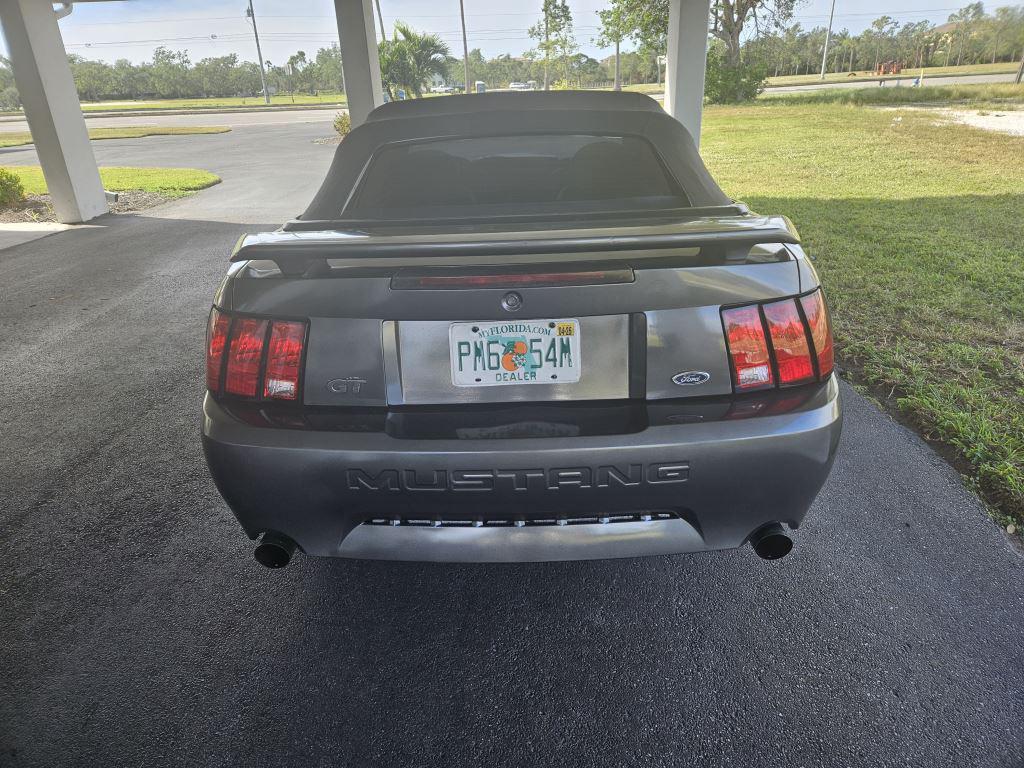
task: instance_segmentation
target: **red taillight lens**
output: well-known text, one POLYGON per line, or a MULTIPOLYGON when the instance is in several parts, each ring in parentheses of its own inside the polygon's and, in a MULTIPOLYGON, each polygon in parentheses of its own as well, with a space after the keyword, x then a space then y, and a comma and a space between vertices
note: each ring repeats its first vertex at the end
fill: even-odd
POLYGON ((832 374, 834 366, 834 350, 829 318, 821 290, 795 299, 788 299, 722 310, 722 316, 733 373, 733 391, 743 392, 771 388, 777 378, 779 387, 793 386, 826 379, 832 374), (770 350, 766 339, 772 341, 770 350))
POLYGON ((764 316, 767 322, 777 366, 780 386, 791 386, 809 382, 816 379, 805 327, 794 299, 786 300, 763 305, 764 316))
POLYGON ((765 334, 760 314, 759 307, 755 305, 725 310, 722 315, 733 371, 733 383, 736 391, 750 391, 769 387, 773 385, 773 376, 765 334))
POLYGON ((230 324, 230 317, 220 312, 215 308, 210 311, 207 333, 206 368, 206 376, 207 388, 216 394, 219 390, 225 348, 230 324))
POLYGON ((274 321, 272 325, 267 355, 267 363, 265 372, 264 397, 285 400, 294 400, 298 398, 300 372, 305 333, 305 323, 274 321))
POLYGON ((826 379, 834 370, 834 348, 829 316, 821 289, 800 299, 804 314, 807 321, 817 357, 819 378, 826 379))
POLYGON ((267 320, 243 317, 234 319, 227 358, 227 368, 225 382, 225 393, 255 398, 259 389, 259 372, 268 324, 267 320))
POLYGON ((298 400, 307 322, 283 321, 225 314, 215 308, 210 315, 207 339, 207 387, 215 395, 224 394, 259 399, 298 400))

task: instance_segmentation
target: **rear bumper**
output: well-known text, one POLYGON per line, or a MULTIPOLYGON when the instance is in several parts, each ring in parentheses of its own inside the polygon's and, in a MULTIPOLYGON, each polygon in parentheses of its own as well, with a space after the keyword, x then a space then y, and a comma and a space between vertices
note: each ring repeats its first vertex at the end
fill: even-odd
POLYGON ((397 438, 384 431, 364 432, 256 427, 238 420, 208 396, 204 402, 203 445, 214 481, 250 537, 269 530, 289 536, 309 555, 382 559, 493 562, 589 559, 717 550, 741 546, 756 529, 776 521, 798 527, 830 471, 842 425, 837 381, 833 376, 796 409, 775 415, 705 420, 663 418, 629 434, 507 439, 435 439, 397 438))

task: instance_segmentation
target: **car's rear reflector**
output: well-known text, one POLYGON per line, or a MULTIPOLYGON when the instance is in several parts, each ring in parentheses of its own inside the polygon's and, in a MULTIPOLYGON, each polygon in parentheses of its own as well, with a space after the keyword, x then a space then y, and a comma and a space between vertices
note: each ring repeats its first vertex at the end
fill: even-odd
POLYGON ((788 387, 827 379, 834 370, 834 352, 829 319, 821 289, 804 296, 721 310, 733 377, 734 392, 744 392, 773 387, 788 387))
POLYGON ((215 393, 219 389, 223 364, 223 355, 226 345, 231 317, 213 308, 209 316, 207 334, 206 367, 206 376, 207 388, 215 393))
POLYGON ((770 358, 763 324, 758 305, 724 310, 722 314, 732 367, 734 390, 739 391, 751 391, 771 387, 774 382, 770 358))
POLYGON ((263 319, 245 317, 235 318, 232 328, 228 352, 225 385, 225 393, 254 398, 259 390, 259 373, 267 333, 268 321, 263 319))
POLYGON ((763 305, 764 316, 767 322, 777 367, 780 387, 792 386, 809 382, 815 379, 814 366, 809 346, 807 330, 798 310, 795 299, 786 300, 763 305))
POLYGON ((263 394, 267 398, 286 400, 296 400, 299 392, 299 381, 305 333, 305 322, 273 321, 268 345, 263 394))
POLYGON ((817 361, 819 377, 823 379, 829 376, 834 368, 834 346, 829 316, 822 292, 819 290, 801 298, 801 303, 807 322, 813 342, 817 361))

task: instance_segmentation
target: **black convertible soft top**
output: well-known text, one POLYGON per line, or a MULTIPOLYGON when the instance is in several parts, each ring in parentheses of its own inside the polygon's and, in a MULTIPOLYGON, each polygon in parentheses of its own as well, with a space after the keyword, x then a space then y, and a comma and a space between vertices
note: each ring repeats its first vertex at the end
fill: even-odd
POLYGON ((554 92, 518 92, 459 95, 391 102, 376 109, 341 142, 322 186, 301 218, 305 220, 334 221, 340 219, 345 205, 371 158, 381 148, 390 144, 443 138, 555 133, 642 137, 651 143, 694 207, 726 206, 732 203, 709 175, 687 130, 675 119, 664 112, 657 102, 643 94, 627 92, 558 91, 554 92))

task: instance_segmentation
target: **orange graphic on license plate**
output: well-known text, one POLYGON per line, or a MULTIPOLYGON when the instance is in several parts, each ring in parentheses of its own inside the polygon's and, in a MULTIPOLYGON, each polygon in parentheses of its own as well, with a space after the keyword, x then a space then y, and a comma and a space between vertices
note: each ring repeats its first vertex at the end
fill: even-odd
POLYGON ((550 384, 573 383, 580 381, 580 348, 581 331, 576 320, 528 320, 491 323, 454 323, 449 328, 449 353, 453 385, 459 386, 492 386, 522 384, 550 384))

